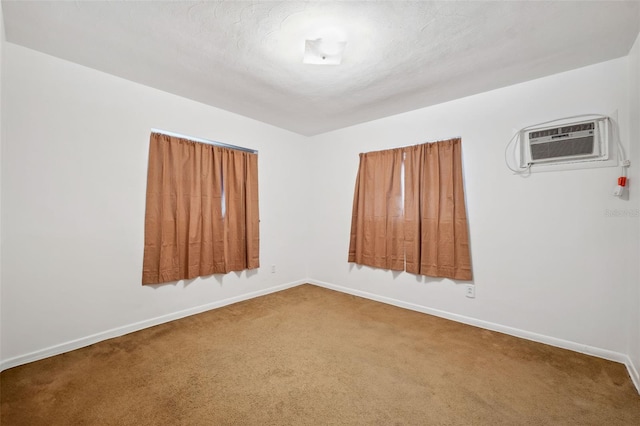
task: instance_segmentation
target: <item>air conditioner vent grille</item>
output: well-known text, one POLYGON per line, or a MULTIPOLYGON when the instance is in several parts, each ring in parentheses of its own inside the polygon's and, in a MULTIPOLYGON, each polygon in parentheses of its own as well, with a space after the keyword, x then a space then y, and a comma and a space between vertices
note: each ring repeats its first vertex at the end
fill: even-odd
POLYGON ((592 130, 596 127, 594 122, 588 122, 590 123, 585 123, 577 124, 569 126, 562 127, 560 132, 563 133, 570 133, 588 130, 592 130))
POLYGON ((557 128, 552 128, 554 129, 550 129, 539 131, 531 132, 529 136, 530 139, 536 139, 542 137, 557 135, 559 133, 559 129, 557 128))
POLYGON ((531 144, 531 156, 533 160, 541 160, 593 154, 594 148, 594 139, 591 135, 586 137, 583 137, 549 142, 545 143, 531 144))

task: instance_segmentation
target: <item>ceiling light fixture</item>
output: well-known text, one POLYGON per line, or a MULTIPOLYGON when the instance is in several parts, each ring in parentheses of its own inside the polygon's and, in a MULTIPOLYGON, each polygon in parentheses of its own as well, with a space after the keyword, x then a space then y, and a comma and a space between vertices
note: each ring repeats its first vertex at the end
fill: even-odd
POLYGON ((305 49, 303 63, 307 64, 326 65, 339 65, 342 61, 342 57, 346 44, 346 36, 344 32, 336 27, 325 27, 310 32, 312 37, 307 37, 305 44, 305 49))
POLYGON ((334 41, 320 38, 315 40, 305 40, 305 51, 303 61, 304 64, 327 65, 337 65, 341 63, 344 50, 346 45, 346 41, 334 41))

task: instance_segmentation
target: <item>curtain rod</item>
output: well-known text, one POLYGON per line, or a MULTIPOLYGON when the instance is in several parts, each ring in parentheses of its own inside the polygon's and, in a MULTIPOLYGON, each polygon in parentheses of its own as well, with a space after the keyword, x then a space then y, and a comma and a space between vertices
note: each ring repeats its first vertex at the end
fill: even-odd
POLYGON ((258 154, 258 150, 233 145, 211 140, 200 138, 190 136, 158 129, 152 128, 151 132, 163 134, 169 136, 177 137, 203 143, 222 147, 251 153, 258 154))

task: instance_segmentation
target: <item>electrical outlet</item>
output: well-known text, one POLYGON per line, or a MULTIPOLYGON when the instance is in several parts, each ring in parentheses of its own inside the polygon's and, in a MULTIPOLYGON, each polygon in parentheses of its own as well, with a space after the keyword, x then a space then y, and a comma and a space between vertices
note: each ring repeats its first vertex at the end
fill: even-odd
POLYGON ((276 266, 275 264, 271 266, 271 273, 276 273, 276 266))
POLYGON ((475 285, 469 284, 466 285, 465 295, 466 297, 471 298, 475 298, 475 285))

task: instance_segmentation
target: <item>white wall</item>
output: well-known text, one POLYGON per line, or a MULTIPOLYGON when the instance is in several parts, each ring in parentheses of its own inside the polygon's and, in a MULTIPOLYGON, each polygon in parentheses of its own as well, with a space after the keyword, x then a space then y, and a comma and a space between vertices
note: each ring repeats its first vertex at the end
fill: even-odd
POLYGON ((629 143, 628 58, 603 63, 313 137, 311 152, 315 167, 312 172, 312 217, 310 278, 316 282, 341 287, 345 290, 478 324, 529 337, 616 358, 628 353, 629 314, 637 305, 628 300, 630 287, 638 284, 638 219, 628 217, 606 217, 605 209, 633 209, 639 207, 637 195, 627 202, 611 196, 619 173, 619 168, 608 168, 542 173, 526 178, 512 175, 504 165, 504 147, 516 129, 544 121, 582 113, 618 114, 624 143, 629 143), (358 153, 456 137, 462 136, 467 203, 476 299, 465 298, 463 285, 448 280, 432 279, 347 264, 347 258, 353 191, 358 164, 358 153))
POLYGON ((306 156, 307 140, 303 137, 271 126, 14 45, 5 44, 5 135, 2 162, 3 201, 2 234, 4 253, 2 275, 2 361, 8 366, 74 346, 73 340, 143 321, 145 326, 153 318, 292 283, 307 276, 305 250, 307 226, 307 169, 300 159, 306 156), (261 221, 261 267, 257 273, 228 274, 176 284, 142 287, 141 282, 148 141, 151 127, 258 149, 261 221), (277 265, 277 273, 271 274, 271 264, 277 265))
MULTIPOLYGON (((630 94, 630 133, 632 166, 629 170, 630 174, 630 196, 634 199, 640 198, 640 35, 639 35, 629 55, 630 94)), ((635 368, 634 375, 635 375, 636 385, 640 387, 640 346, 640 279, 636 279, 635 283, 631 288, 629 299, 631 303, 635 302, 629 321, 630 326, 629 343, 629 354, 635 368)), ((636 265, 640 269, 640 262, 636 260, 636 265)), ((636 240, 640 246, 640 237, 636 240)), ((640 221, 640 217, 636 219, 640 221)))

